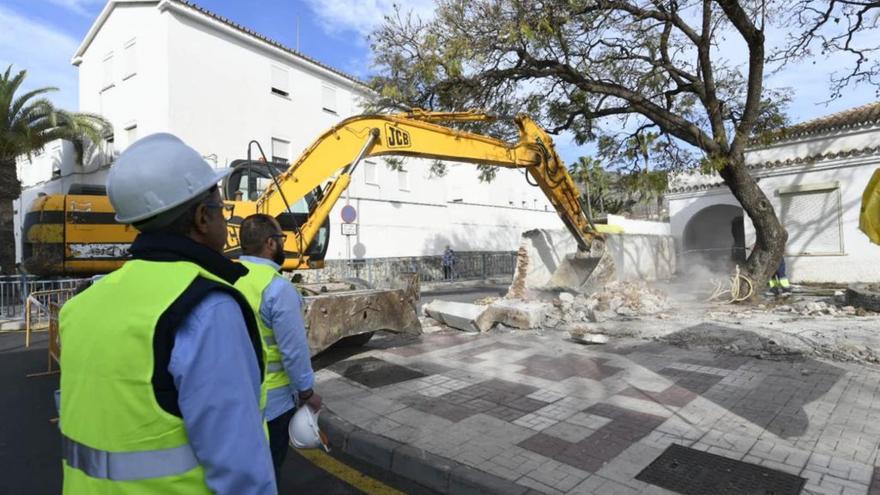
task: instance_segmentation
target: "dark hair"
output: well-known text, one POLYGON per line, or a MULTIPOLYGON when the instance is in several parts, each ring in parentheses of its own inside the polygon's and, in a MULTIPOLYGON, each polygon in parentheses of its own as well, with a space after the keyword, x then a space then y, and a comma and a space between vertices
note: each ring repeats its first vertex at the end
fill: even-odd
POLYGON ((214 187, 183 204, 173 209, 150 218, 142 222, 134 224, 135 228, 142 232, 159 232, 177 234, 187 236, 192 229, 195 219, 197 208, 209 200, 218 187, 214 187))
POLYGON ((253 214, 244 219, 240 225, 239 236, 243 254, 248 255, 253 255, 258 253, 261 249, 264 241, 269 237, 277 233, 277 223, 272 216, 264 214, 253 214))

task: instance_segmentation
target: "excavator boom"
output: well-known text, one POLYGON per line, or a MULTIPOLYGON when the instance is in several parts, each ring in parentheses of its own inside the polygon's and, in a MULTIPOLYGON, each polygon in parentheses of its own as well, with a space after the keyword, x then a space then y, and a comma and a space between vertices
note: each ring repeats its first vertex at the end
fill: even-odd
MULTIPOLYGON (((488 136, 453 129, 438 123, 488 121, 493 117, 475 112, 453 113, 433 113, 420 111, 393 115, 366 115, 349 118, 326 132, 314 142, 292 166, 269 185, 254 203, 254 211, 274 215, 286 211, 290 198, 301 198, 331 177, 336 177, 323 191, 323 198, 299 229, 299 234, 290 238, 285 249, 290 252, 302 252, 301 246, 309 246, 328 217, 333 206, 350 183, 351 175, 362 158, 392 155, 444 160, 524 169, 549 200, 583 252, 588 251, 597 234, 579 201, 580 192, 566 168, 554 150, 550 136, 527 115, 514 117, 520 138, 513 144, 488 136)), ((285 265, 286 269, 302 268, 302 260, 292 256, 285 265)))

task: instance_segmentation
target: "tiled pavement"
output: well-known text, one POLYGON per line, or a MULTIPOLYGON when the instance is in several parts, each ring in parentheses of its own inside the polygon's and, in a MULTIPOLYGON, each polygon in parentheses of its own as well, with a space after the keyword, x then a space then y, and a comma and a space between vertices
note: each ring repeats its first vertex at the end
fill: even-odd
POLYGON ((378 339, 373 348, 318 372, 319 386, 328 407, 339 416, 363 429, 462 463, 545 493, 672 493, 634 478, 672 443, 806 477, 804 493, 839 494, 880 493, 880 468, 875 472, 880 434, 880 369, 814 360, 768 361, 634 342, 632 346, 586 347, 564 340, 559 333, 499 333, 477 336, 458 333, 423 335, 420 341, 392 348, 378 339))

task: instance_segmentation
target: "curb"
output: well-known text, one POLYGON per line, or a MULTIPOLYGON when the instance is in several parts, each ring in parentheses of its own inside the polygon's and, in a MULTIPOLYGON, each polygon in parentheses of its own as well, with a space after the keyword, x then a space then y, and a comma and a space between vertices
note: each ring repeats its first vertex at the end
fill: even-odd
POLYGON ((319 418, 319 427, 327 435, 330 446, 360 460, 386 470, 443 494, 469 494, 527 495, 539 493, 527 487, 412 446, 370 432, 348 422, 328 410, 326 406, 319 418))

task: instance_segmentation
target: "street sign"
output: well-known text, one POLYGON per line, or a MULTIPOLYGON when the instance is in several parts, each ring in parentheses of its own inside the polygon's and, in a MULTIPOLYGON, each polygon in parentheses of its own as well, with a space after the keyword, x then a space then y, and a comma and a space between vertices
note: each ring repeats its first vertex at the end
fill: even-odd
POLYGON ((350 224, 354 222, 357 218, 357 212, 355 208, 350 205, 345 205, 341 211, 341 215, 343 222, 350 224))
POLYGON ((342 235, 350 236, 357 235, 357 224, 349 223, 341 223, 341 229, 342 235))

